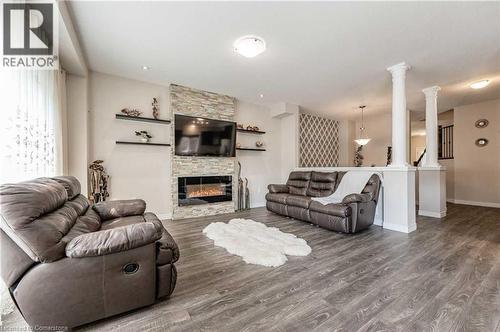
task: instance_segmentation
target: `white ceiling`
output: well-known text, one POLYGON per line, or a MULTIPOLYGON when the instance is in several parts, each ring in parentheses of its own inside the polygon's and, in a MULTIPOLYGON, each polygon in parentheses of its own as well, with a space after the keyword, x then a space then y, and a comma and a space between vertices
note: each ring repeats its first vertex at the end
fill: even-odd
POLYGON ((95 2, 71 1, 70 8, 91 70, 162 84, 175 83, 226 94, 251 102, 270 104, 284 101, 301 105, 305 109, 338 117, 360 115, 355 110, 359 104, 367 104, 366 114, 389 111, 391 103, 391 79, 386 67, 404 61, 413 66, 407 77, 407 93, 408 107, 413 110, 423 110, 425 103, 421 89, 436 84, 443 87, 438 104, 441 111, 456 106, 500 97, 500 2, 284 2, 95 2), (231 45, 235 39, 246 34, 255 34, 265 38, 268 51, 251 60, 235 54, 231 45), (481 78, 495 78, 487 89, 473 90, 467 87, 470 82, 481 78), (142 71, 143 64, 151 67, 151 71, 142 71))

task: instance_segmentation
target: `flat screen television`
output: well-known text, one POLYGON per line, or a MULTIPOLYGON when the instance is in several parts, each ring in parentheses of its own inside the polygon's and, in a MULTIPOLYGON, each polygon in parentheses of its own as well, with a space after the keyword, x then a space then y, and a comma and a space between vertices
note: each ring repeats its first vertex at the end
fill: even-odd
POLYGON ((183 115, 175 114, 175 155, 182 156, 204 156, 227 157, 235 157, 236 135, 236 123, 234 122, 210 119, 198 117, 192 117, 183 115))

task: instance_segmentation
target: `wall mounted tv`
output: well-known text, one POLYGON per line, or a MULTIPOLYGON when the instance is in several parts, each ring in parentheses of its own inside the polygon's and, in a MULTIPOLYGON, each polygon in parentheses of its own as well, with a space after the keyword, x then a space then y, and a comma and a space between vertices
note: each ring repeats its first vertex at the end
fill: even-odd
POLYGON ((226 157, 235 157, 236 133, 236 123, 234 122, 210 119, 198 117, 193 117, 175 114, 175 155, 182 156, 203 156, 226 157))

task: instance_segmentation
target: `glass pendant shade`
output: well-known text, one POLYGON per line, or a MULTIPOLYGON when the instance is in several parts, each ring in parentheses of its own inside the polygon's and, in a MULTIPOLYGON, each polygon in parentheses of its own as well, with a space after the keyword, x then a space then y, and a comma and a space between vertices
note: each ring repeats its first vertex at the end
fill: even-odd
POLYGON ((371 139, 369 138, 359 138, 361 139, 356 139, 355 142, 359 145, 363 146, 369 143, 371 139))

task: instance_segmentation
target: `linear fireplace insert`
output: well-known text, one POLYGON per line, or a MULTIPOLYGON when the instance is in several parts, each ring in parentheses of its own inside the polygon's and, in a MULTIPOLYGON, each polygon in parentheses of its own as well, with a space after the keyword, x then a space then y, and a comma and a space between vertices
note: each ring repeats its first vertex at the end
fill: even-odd
POLYGON ((232 176, 197 176, 193 177, 178 177, 178 206, 195 205, 213 203, 217 202, 232 201, 232 176))

